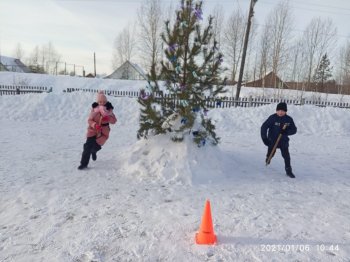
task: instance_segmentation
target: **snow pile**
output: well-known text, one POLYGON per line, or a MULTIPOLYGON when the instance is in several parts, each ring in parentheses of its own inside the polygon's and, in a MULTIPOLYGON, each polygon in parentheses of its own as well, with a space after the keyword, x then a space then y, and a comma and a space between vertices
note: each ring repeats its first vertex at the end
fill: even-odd
POLYGON ((205 146, 199 150, 188 138, 182 143, 176 143, 172 142, 169 136, 157 136, 149 139, 140 141, 131 146, 130 150, 124 157, 122 169, 122 173, 131 175, 135 180, 151 180, 158 183, 183 185, 188 184, 214 183, 221 182, 227 178, 230 172, 226 165, 221 166, 218 164, 229 159, 224 160, 225 153, 221 151, 219 147, 205 146))
POLYGON ((93 78, 85 78, 77 76, 73 77, 72 76, 60 75, 56 76, 44 74, 24 73, 0 72, 0 85, 8 85, 39 86, 53 87, 53 92, 60 93, 68 88, 82 89, 80 88, 89 89, 108 90, 131 91, 139 91, 140 89, 145 87, 146 83, 145 81, 137 80, 129 81, 131 80, 117 80, 113 79, 93 78))
MULTIPOLYGON (((47 94, 34 94, 0 97, 0 228, 0 261, 253 261, 347 261, 350 256, 349 204, 350 190, 350 139, 350 110, 309 106, 288 106, 288 112, 294 119, 299 132, 290 138, 290 150, 295 180, 284 175, 283 160, 278 152, 268 167, 264 166, 266 148, 260 140, 260 125, 275 110, 276 104, 255 108, 230 108, 209 110, 209 116, 214 119, 221 142, 218 147, 206 146, 199 149, 189 141, 174 143, 164 136, 138 141, 135 134, 138 128, 139 106, 136 99, 109 97, 119 122, 111 127, 110 139, 98 154, 97 162, 91 161, 86 171, 78 170, 87 125, 86 119, 96 94, 79 92, 71 93, 56 92, 47 94), (194 236, 199 227, 205 199, 211 200, 214 228, 219 243, 214 246, 199 246, 194 243, 194 236)), ((90 85, 82 79, 72 81, 70 87, 90 85)), ((49 80, 44 77, 40 80, 45 86, 49 80)))
MULTIPOLYGON (((298 134, 318 135, 322 136, 327 135, 343 135, 345 136, 350 134, 350 124, 347 120, 349 115, 349 109, 342 109, 329 107, 324 108, 308 105, 300 106, 288 105, 288 114, 293 117, 298 129, 298 134)), ((237 108, 219 109, 212 113, 221 129, 223 129, 228 132, 248 132, 252 129, 259 131, 261 125, 267 117, 275 112, 276 104, 272 104, 263 106, 256 108, 237 108)))

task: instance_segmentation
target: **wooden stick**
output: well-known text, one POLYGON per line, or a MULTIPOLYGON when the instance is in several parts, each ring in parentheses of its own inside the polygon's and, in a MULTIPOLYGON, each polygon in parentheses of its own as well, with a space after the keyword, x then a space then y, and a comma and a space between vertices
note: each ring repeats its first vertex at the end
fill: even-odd
MULTIPOLYGON (((280 133, 277 139, 271 152, 267 160, 266 161, 266 166, 270 164, 272 158, 275 153, 276 150, 279 142, 282 137, 282 134, 280 133)), ((287 124, 284 124, 283 128, 282 126, 282 130, 285 130, 287 128, 287 124)))

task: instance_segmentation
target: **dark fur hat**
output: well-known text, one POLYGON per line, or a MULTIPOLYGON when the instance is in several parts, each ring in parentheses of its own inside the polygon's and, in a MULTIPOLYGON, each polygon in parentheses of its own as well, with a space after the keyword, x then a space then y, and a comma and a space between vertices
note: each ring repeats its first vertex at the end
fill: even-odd
POLYGON ((276 111, 281 110, 285 111, 286 113, 287 111, 287 104, 284 102, 282 102, 278 104, 276 108, 276 111))

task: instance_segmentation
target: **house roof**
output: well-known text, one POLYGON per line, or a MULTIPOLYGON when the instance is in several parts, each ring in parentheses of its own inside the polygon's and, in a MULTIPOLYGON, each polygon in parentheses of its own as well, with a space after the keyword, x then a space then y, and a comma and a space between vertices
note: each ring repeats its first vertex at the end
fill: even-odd
POLYGON ((253 81, 245 83, 245 86, 250 87, 270 87, 274 88, 281 87, 285 89, 289 89, 289 86, 283 81, 274 73, 272 71, 270 72, 260 79, 253 81))
POLYGON ((112 77, 116 72, 122 68, 127 64, 129 65, 136 71, 145 79, 147 79, 147 76, 143 70, 139 65, 132 63, 131 62, 127 60, 128 61, 126 61, 112 73, 104 78, 112 78, 112 77))
POLYGON ((134 70, 138 71, 146 80, 147 78, 146 74, 140 66, 136 64, 131 63, 131 65, 136 69, 134 70))
POLYGON ((19 59, 11 57, 4 56, 0 56, 0 64, 2 64, 8 71, 25 73, 29 73, 30 71, 27 66, 22 63, 19 59))
POLYGON ((85 77, 91 78, 95 78, 95 75, 92 73, 88 73, 85 77))

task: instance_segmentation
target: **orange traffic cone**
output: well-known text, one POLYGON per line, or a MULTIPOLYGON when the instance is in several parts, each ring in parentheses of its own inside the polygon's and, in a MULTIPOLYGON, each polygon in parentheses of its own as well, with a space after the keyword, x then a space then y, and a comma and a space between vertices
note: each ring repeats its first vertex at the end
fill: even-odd
POLYGON ((212 219, 211 213, 210 202, 209 200, 206 200, 204 211, 200 228, 198 234, 197 232, 195 237, 197 245, 198 244, 206 244, 208 245, 215 244, 217 239, 216 240, 216 236, 214 233, 212 219))

